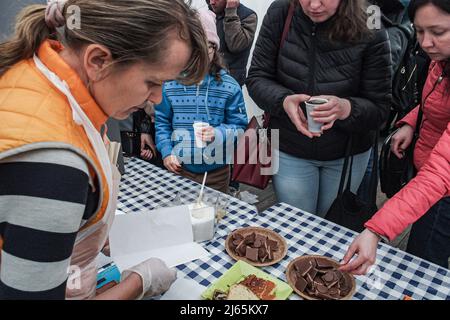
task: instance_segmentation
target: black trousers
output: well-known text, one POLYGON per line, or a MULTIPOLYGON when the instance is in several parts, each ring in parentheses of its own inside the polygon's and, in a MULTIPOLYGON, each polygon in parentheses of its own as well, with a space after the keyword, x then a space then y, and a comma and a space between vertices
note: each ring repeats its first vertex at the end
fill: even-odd
POLYGON ((449 268, 450 246, 450 197, 444 197, 438 202, 423 216, 415 223, 413 224, 407 248, 407 252, 422 258, 446 268, 449 268))

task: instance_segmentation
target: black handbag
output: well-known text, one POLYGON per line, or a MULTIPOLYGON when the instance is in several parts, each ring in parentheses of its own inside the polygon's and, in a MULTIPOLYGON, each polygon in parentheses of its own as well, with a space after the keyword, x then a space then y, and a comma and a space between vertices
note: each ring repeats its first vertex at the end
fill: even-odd
POLYGON ((377 210, 376 201, 377 181, 378 153, 377 143, 379 134, 377 132, 374 145, 374 154, 371 179, 369 191, 371 198, 369 203, 362 200, 350 190, 352 174, 353 156, 351 155, 352 145, 352 137, 350 137, 346 150, 344 163, 340 183, 339 190, 336 198, 327 213, 325 217, 328 220, 360 233, 364 228, 365 222, 369 220, 377 210), (344 189, 345 179, 348 171, 348 178, 344 189))
POLYGON ((121 137, 122 149, 126 157, 139 157, 140 155, 140 143, 141 145, 140 137, 140 133, 136 132, 128 131, 120 131, 121 137))
POLYGON ((405 150, 403 158, 399 159, 391 150, 392 138, 400 129, 397 129, 387 136, 382 145, 380 156, 380 190, 389 198, 390 198, 400 191, 408 182, 414 178, 417 172, 414 163, 413 155, 416 143, 418 139, 423 117, 423 103, 419 108, 413 140, 406 150, 405 150))
MULTIPOLYGON (((382 145, 380 157, 380 187, 382 192, 385 193, 388 198, 390 198, 400 191, 416 174, 416 170, 413 161, 413 154, 418 135, 418 131, 415 135, 412 142, 405 152, 403 158, 399 159, 391 150, 392 137, 396 134, 398 130, 394 130, 385 140, 382 145)), ((420 113, 418 118, 422 118, 420 113)))
POLYGON ((380 187, 382 192, 389 198, 393 196, 403 188, 408 182, 414 178, 417 173, 414 163, 413 155, 416 143, 419 137, 423 116, 423 109, 428 98, 435 89, 438 84, 441 83, 446 72, 444 67, 444 70, 439 78, 434 84, 431 90, 421 102, 418 113, 415 130, 412 143, 408 147, 404 154, 404 158, 400 159, 391 151, 391 146, 392 138, 399 129, 393 132, 387 137, 383 143, 380 156, 380 187))

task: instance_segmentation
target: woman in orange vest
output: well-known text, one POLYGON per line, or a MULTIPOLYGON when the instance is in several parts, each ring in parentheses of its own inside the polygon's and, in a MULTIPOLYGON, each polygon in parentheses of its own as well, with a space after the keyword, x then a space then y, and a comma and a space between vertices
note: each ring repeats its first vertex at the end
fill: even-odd
POLYGON ((35 5, 25 8, 18 17, 15 35, 0 46, 0 299, 62 299, 66 298, 131 299, 160 294, 168 288, 175 279, 175 273, 160 260, 152 258, 129 270, 122 271, 122 283, 95 297, 96 273, 95 259, 105 243, 114 216, 119 177, 109 158, 100 130, 108 118, 124 119, 131 113, 145 106, 146 102, 160 103, 162 82, 175 79, 191 85, 203 79, 208 63, 208 55, 206 38, 197 16, 183 0, 50 0, 47 6, 35 5))

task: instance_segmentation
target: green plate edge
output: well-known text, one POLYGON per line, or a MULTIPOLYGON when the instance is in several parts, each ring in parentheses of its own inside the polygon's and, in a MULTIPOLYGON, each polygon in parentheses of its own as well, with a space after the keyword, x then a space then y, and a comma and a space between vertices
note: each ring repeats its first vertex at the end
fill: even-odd
POLYGON ((247 276, 253 274, 260 278, 274 282, 276 285, 275 297, 276 296, 275 300, 286 300, 291 294, 293 290, 288 284, 276 278, 253 266, 241 260, 239 260, 228 270, 214 283, 209 286, 202 294, 203 299, 211 300, 214 292, 216 290, 227 292, 230 286, 242 280, 247 276))

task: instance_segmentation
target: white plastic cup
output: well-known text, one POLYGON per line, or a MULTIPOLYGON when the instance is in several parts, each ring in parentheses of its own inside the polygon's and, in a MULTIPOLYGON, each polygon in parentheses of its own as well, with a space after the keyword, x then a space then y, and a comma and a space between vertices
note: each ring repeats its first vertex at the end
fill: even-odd
POLYGON ((308 126, 308 130, 313 133, 321 133, 322 131, 322 126, 325 124, 314 121, 313 117, 311 116, 311 112, 313 112, 314 108, 320 105, 327 103, 328 101, 327 99, 319 98, 311 98, 311 99, 305 102, 307 116, 308 126))
POLYGON ((214 238, 215 232, 215 211, 214 207, 204 204, 200 206, 196 203, 188 205, 191 215, 191 220, 194 239, 195 242, 201 242, 210 240, 214 238))
POLYGON ((202 141, 199 135, 201 136, 201 133, 202 129, 209 127, 209 123, 203 122, 194 122, 193 127, 194 128, 195 142, 197 148, 202 148, 206 147, 207 144, 206 141, 202 141))

